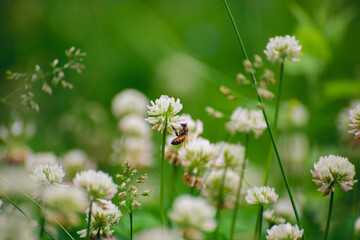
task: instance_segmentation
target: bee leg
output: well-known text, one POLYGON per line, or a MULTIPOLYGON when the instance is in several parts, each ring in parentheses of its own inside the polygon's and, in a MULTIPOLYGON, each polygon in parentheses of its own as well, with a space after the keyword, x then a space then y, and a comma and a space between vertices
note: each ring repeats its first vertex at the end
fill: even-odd
POLYGON ((179 134, 177 130, 172 126, 173 129, 177 137, 178 135, 179 137, 179 134))

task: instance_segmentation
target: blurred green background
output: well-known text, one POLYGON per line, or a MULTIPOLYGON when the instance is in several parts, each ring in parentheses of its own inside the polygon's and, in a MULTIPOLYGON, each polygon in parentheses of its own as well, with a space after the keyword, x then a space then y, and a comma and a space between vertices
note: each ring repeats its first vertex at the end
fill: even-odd
MULTIPOLYGON (((194 119, 201 119, 204 123, 204 136, 214 143, 225 138, 224 119, 213 119, 206 114, 205 107, 211 106, 229 115, 238 105, 256 107, 254 91, 251 87, 237 86, 235 80, 236 74, 243 71, 242 54, 225 8, 222 1, 156 0, 149 1, 129 0, 2 0, 0 6, 0 97, 5 97, 18 86, 18 82, 6 80, 6 70, 30 72, 37 63, 44 69, 50 68, 48 63, 57 58, 65 62, 64 50, 75 46, 86 52, 85 63, 86 68, 82 74, 70 73, 65 76, 75 85, 73 90, 56 88, 51 96, 42 92, 40 87, 34 89, 36 99, 40 106, 40 112, 28 111, 14 113, 13 108, 0 103, 0 124, 10 124, 16 116, 35 121, 37 128, 36 135, 28 143, 34 151, 53 151, 59 154, 73 148, 83 148, 96 160, 106 162, 111 152, 111 141, 116 135, 116 120, 111 113, 111 100, 115 94, 126 88, 136 88, 153 100, 164 94, 180 98, 185 113, 190 113, 194 119), (221 85, 225 85, 246 98, 230 101, 218 91, 221 85), (69 130, 66 119, 70 114, 80 123, 69 130)), ((301 193, 313 197, 305 202, 314 206, 303 206, 303 223, 309 239, 319 239, 319 216, 312 209, 319 209, 321 217, 326 215, 328 199, 323 199, 312 182, 309 170, 321 155, 338 154, 347 156, 359 168, 358 153, 351 151, 341 139, 337 130, 337 117, 341 109, 360 96, 360 1, 354 0, 295 1, 279 0, 229 1, 249 55, 259 54, 263 58, 265 65, 278 75, 280 65, 267 63, 263 51, 269 38, 278 35, 295 35, 303 48, 301 61, 297 63, 286 62, 282 99, 297 98, 308 108, 310 117, 308 124, 302 129, 310 140, 310 153, 303 163, 304 171, 300 176, 290 176, 292 182, 301 193)), ((357 205, 357 186, 355 191, 336 195, 332 239, 351 239, 355 213, 349 206, 357 205)), ((260 139, 251 142, 250 157, 254 166, 262 167, 268 153, 269 139, 266 132, 260 139)), ((266 101, 267 112, 272 116, 274 102, 266 101)), ((277 165, 274 161, 272 177, 277 178, 277 165)), ((242 136, 235 135, 229 141, 243 141, 242 136)), ((155 146, 160 142, 160 134, 154 134, 155 146)), ((106 164, 99 168, 107 169, 106 164)), ((278 192, 284 187, 281 183, 278 192)))

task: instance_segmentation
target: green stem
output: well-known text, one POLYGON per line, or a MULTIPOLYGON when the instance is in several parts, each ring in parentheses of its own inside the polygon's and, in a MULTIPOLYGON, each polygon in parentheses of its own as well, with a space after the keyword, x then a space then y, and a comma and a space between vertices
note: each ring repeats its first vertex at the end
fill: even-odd
MULTIPOLYGON (((275 137, 276 138, 278 130, 278 120, 279 110, 281 99, 282 86, 284 69, 285 59, 282 59, 281 63, 279 81, 276 96, 277 99, 276 100, 275 112, 273 124, 273 129, 275 137)), ((267 186, 268 182, 269 175, 272 163, 273 157, 273 150, 270 145, 270 147, 267 162, 267 164, 264 181, 264 186, 267 186)))
MULTIPOLYGON (((178 172, 179 167, 174 164, 173 167, 173 172, 171 184, 170 196, 169 203, 169 207, 170 209, 172 205, 175 197, 176 190, 176 186, 178 175, 179 170, 178 172)), ((172 223, 170 219, 168 219, 169 226, 171 227, 172 225, 172 223)))
POLYGON ((215 219, 216 217, 217 225, 214 234, 214 238, 212 239, 216 240, 217 238, 220 226, 221 214, 221 208, 223 204, 224 190, 225 181, 226 177, 227 167, 224 169, 224 173, 223 173, 219 188, 218 200, 217 211, 216 209, 216 214, 215 219))
MULTIPOLYGON (((268 132, 270 136, 271 142, 273 146, 275 153, 286 187, 292 206, 299 228, 301 229, 302 227, 297 209, 296 210, 296 205, 292 195, 288 181, 285 173, 279 153, 277 147, 273 133, 270 125, 268 119, 267 115, 264 109, 265 108, 262 108, 262 112, 267 126, 268 132)), ((230 17, 236 33, 238 39, 245 59, 249 60, 248 59, 240 34, 238 30, 230 9, 228 5, 226 0, 223 0, 224 3, 227 9, 228 13, 230 17)), ((256 79, 254 73, 250 73, 250 74, 254 88, 256 89, 257 84, 256 79)), ((259 102, 260 106, 264 106, 262 99, 259 95, 257 91, 255 91, 259 102)), ((302 239, 305 240, 305 235, 304 233, 302 239)))
POLYGON ((240 197, 241 193, 242 181, 244 177, 245 168, 248 151, 249 141, 249 135, 251 134, 246 134, 245 137, 245 152, 243 165, 241 169, 240 180, 239 178, 239 183, 236 195, 236 199, 233 213, 232 218, 231 229, 230 236, 230 240, 233 240, 234 236, 235 228, 236 224, 237 214, 239 206, 240 197))
POLYGON ((132 211, 132 207, 130 206, 129 216, 130 220, 130 240, 134 239, 133 238, 133 218, 132 211))
POLYGON ((166 117, 165 124, 165 128, 163 132, 162 146, 161 155, 161 177, 160 196, 160 208, 161 222, 161 226, 164 227, 165 225, 165 221, 164 202, 164 190, 165 172, 165 146, 166 142, 167 124, 167 119, 166 117))
POLYGON ((261 204, 259 213, 255 227, 255 229, 254 240, 260 240, 261 238, 262 225, 263 215, 263 204, 262 206, 261 204))
POLYGON ((89 240, 90 238, 89 239, 90 235, 90 228, 91 220, 92 208, 94 200, 91 200, 88 214, 88 218, 87 231, 86 239, 89 240))
POLYGON ((43 213, 41 213, 40 224, 40 232, 39 239, 41 240, 43 236, 45 223, 45 217, 43 213))
POLYGON ((330 222, 331 216, 333 205, 334 191, 331 191, 330 202, 328 215, 327 220, 326 227, 325 231, 324 240, 327 240, 329 230, 330 226, 330 222))

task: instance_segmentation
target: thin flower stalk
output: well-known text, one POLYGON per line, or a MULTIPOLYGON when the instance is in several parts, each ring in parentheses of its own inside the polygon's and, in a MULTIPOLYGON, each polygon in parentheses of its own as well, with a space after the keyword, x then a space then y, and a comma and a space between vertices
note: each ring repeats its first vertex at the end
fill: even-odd
POLYGON ((221 214, 221 208, 223 204, 223 200, 224 188, 225 180, 227 169, 228 168, 225 168, 221 180, 219 189, 218 200, 215 218, 217 222, 217 226, 214 233, 214 238, 212 239, 216 240, 219 230, 220 226, 221 214))
POLYGON ((88 214, 88 219, 87 232, 86 239, 89 240, 90 228, 91 218, 92 208, 94 200, 91 200, 88 214))
POLYGON ((244 175, 245 169, 246 160, 248 151, 249 144, 249 140, 250 134, 246 134, 245 137, 245 147, 244 162, 242 167, 241 170, 240 176, 239 183, 236 195, 236 199, 233 213, 232 218, 231 229, 230 236, 230 240, 232 240, 234 239, 234 235, 236 223, 238 208, 239 208, 239 204, 241 192, 242 183, 244 175))
POLYGON ((167 118, 165 121, 165 131, 163 131, 162 147, 161 152, 161 181, 160 200, 160 208, 161 220, 161 224, 164 228, 165 224, 165 219, 164 200, 164 194, 165 176, 165 150, 166 140, 166 136, 167 130, 166 132, 167 126, 167 118))
POLYGON ((262 204, 259 208, 259 213, 260 213, 257 218, 257 220, 255 226, 254 240, 260 240, 261 238, 262 225, 263 215, 263 210, 264 208, 262 204))
MULTIPOLYGON (((284 70, 285 60, 279 62, 281 62, 279 81, 276 96, 276 102, 274 118, 273 125, 273 129, 275 137, 276 139, 278 128, 278 120, 279 110, 281 98, 282 86, 284 70)), ((268 180, 272 163, 273 157, 273 150, 270 146, 267 162, 267 165, 264 180, 264 184, 262 185, 266 186, 268 184, 268 180)))
POLYGON ((326 226, 324 238, 324 240, 327 240, 329 230, 330 226, 330 221, 332 212, 333 204, 334 195, 334 191, 331 191, 330 202, 328 214, 326 226))
MULTIPOLYGON (((293 198, 287 178, 284 170, 282 162, 280 157, 272 130, 272 129, 269 123, 267 115, 264 109, 264 107, 262 110, 267 127, 270 136, 271 142, 273 146, 278 163, 280 167, 281 173, 283 177, 286 187, 292 206, 299 228, 302 228, 299 216, 294 199, 293 198)), ((248 60, 248 57, 246 51, 236 24, 226 0, 223 0, 224 3, 234 28, 245 60, 248 60)), ((257 82, 255 76, 253 72, 250 72, 251 80, 252 78, 252 83, 256 90, 257 82)), ((262 99, 257 92, 257 91, 255 91, 260 105, 263 106, 263 102, 262 99)), ((301 237, 305 240, 305 234, 301 237)))

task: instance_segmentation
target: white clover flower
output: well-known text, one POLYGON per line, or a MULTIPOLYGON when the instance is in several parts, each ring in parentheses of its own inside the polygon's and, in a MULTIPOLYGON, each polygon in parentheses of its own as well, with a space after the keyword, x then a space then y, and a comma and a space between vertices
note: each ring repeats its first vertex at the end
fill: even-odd
POLYGON ((35 180, 36 183, 40 185, 44 185, 57 184, 62 182, 65 175, 65 173, 63 170, 62 166, 58 164, 38 164, 33 167, 31 178, 35 180))
POLYGON ((349 124, 350 127, 354 128, 354 129, 347 132, 352 133, 355 135, 355 139, 358 140, 360 140, 360 104, 357 105, 357 106, 349 111, 349 117, 352 124, 349 124))
POLYGON ((353 179, 355 175, 355 168, 353 164, 349 162, 347 158, 333 155, 330 155, 321 157, 318 162, 314 163, 314 170, 310 170, 312 175, 315 179, 312 180, 318 185, 323 185, 317 190, 324 192, 324 196, 328 195, 331 191, 335 191, 335 185, 336 183, 340 186, 342 190, 347 191, 351 190, 353 187, 353 185, 358 181, 353 179))
POLYGON ((122 134, 129 135, 137 137, 150 137, 151 133, 150 129, 148 125, 144 120, 142 116, 137 114, 132 114, 125 116, 119 121, 118 128, 122 134))
POLYGON ((87 170, 76 174, 75 178, 73 180, 74 185, 82 188, 95 198, 99 198, 112 199, 115 194, 116 194, 117 190, 117 186, 113 181, 112 177, 106 173, 105 173, 101 171, 87 170))
POLYGON ((264 211, 263 215, 264 219, 268 221, 271 224, 284 224, 286 220, 282 217, 281 218, 278 214, 277 215, 273 209, 266 209, 268 210, 264 211))
POLYGON ((180 148, 179 155, 182 160, 182 166, 183 164, 185 174, 183 179, 188 185, 193 186, 199 186, 201 183, 203 174, 209 166, 210 162, 216 157, 216 151, 215 146, 206 139, 199 137, 189 142, 186 148, 180 148))
POLYGON ((216 222, 214 218, 216 213, 215 208, 209 205, 205 199, 191 196, 189 195, 182 195, 175 200, 171 209, 168 213, 169 217, 171 221, 177 224, 181 227, 184 232, 184 235, 188 238, 192 237, 188 235, 201 235, 201 232, 209 232, 215 229, 216 225, 216 222))
POLYGON ((153 161, 152 157, 153 149, 153 143, 149 139, 136 137, 125 137, 127 138, 119 139, 114 141, 113 146, 114 152, 112 158, 114 164, 129 162, 132 167, 139 169, 147 168, 152 166, 153 161))
POLYGON ((70 179, 74 178, 77 172, 83 171, 89 169, 94 169, 96 168, 96 164, 90 161, 90 160, 84 151, 79 149, 74 149, 69 151, 62 157, 62 161, 64 169, 67 174, 67 178, 70 179))
POLYGON ((360 217, 356 219, 354 227, 355 235, 358 236, 360 235, 360 217))
POLYGON ((156 99, 155 103, 151 100, 151 106, 147 106, 149 110, 148 113, 151 117, 146 118, 145 120, 154 125, 151 129, 157 130, 162 132, 165 128, 165 123, 167 123, 167 131, 171 133, 173 127, 177 130, 181 121, 180 117, 176 115, 180 112, 183 107, 179 99, 175 100, 172 96, 170 99, 167 95, 163 95, 158 99, 156 99))
POLYGON ((183 238, 181 234, 181 232, 174 230, 159 228, 150 228, 152 229, 147 229, 143 230, 139 233, 134 236, 134 240, 183 240, 183 238))
POLYGON ((349 126, 352 122, 349 117, 349 113, 351 109, 356 109, 357 105, 360 105, 360 99, 356 99, 352 101, 351 101, 349 105, 341 109, 341 110, 338 115, 336 123, 339 132, 340 138, 341 136, 342 140, 352 140, 350 133, 349 135, 350 126, 349 126))
POLYGON ((216 166, 220 168, 229 168, 234 171, 239 172, 240 172, 244 162, 245 154, 245 149, 240 143, 236 144, 234 144, 221 142, 217 144, 217 148, 222 148, 222 152, 217 161, 216 166))
POLYGON ((279 117, 279 128, 283 129, 283 130, 295 128, 299 128, 304 127, 307 123, 309 119, 309 112, 307 108, 300 101, 296 99, 290 99, 290 100, 282 102, 280 107, 280 111, 281 113, 279 117))
POLYGON ((245 198, 248 204, 251 205, 264 205, 273 203, 277 201, 278 197, 278 196, 275 192, 274 188, 269 187, 267 186, 263 186, 259 187, 255 186, 247 190, 247 195, 245 198))
MULTIPOLYGON (((95 238, 100 234, 100 239, 107 238, 111 237, 114 230, 109 229, 111 225, 116 225, 119 221, 122 215, 120 211, 117 206, 112 203, 111 201, 103 199, 98 199, 98 201, 93 204, 91 213, 90 232, 90 239, 95 238)), ((87 234, 87 229, 84 229, 77 232, 81 238, 85 238, 87 234)), ((88 212, 89 210, 85 211, 88 212)))
POLYGON ((298 226, 297 225, 293 226, 292 227, 290 223, 285 223, 287 224, 282 224, 273 226, 272 228, 267 230, 267 234, 266 239, 269 240, 294 240, 299 239, 302 237, 304 229, 300 230, 298 226))
POLYGON ((42 153, 38 153, 30 154, 28 157, 27 165, 28 169, 32 169, 35 165, 44 164, 57 164, 58 162, 57 158, 55 154, 51 152, 46 152, 42 153))
POLYGON ((300 61, 300 57, 301 55, 300 51, 302 46, 298 44, 300 43, 295 39, 295 36, 291 36, 287 35, 285 37, 279 36, 274 37, 276 38, 270 38, 269 42, 267 43, 266 48, 264 52, 270 62, 275 62, 278 60, 282 62, 283 62, 285 58, 288 58, 291 62, 295 62, 300 61))
POLYGON ((231 120, 227 125, 229 132, 234 133, 234 131, 237 131, 242 132, 248 134, 252 131, 254 132, 255 136, 255 137, 259 137, 267 127, 263 115, 262 111, 258 110, 249 110, 241 107, 237 107, 233 112, 231 116, 231 120))
POLYGON ((117 94, 113 99, 112 102, 112 111, 115 116, 119 118, 130 113, 134 113, 143 116, 145 116, 146 112, 146 108, 148 101, 147 97, 142 93, 137 90, 133 89, 125 89, 117 94))
POLYGON ((79 213, 83 212, 87 208, 88 204, 87 194, 81 189, 72 186, 70 187, 50 187, 45 189, 42 196, 42 201, 46 204, 47 208, 46 214, 47 220, 56 224, 55 220, 59 221, 62 225, 71 226, 78 225, 80 222, 79 213))
MULTIPOLYGON (((225 179, 223 187, 223 203, 222 208, 232 208, 234 203, 236 194, 238 187, 240 178, 238 174, 234 172, 230 169, 227 169, 226 172, 225 179)), ((222 182, 223 176, 225 169, 219 170, 213 170, 207 179, 206 184, 204 191, 204 195, 208 198, 211 203, 215 204, 218 202, 219 192, 220 187, 222 182)))

